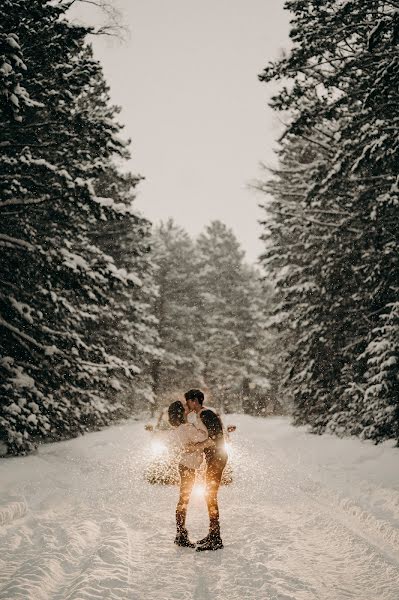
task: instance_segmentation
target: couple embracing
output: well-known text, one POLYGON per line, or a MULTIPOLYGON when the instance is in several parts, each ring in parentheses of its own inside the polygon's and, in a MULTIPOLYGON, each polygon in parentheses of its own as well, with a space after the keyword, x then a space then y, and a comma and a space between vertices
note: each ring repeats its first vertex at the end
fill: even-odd
POLYGON ((201 390, 192 389, 185 393, 185 403, 178 401, 172 403, 168 409, 169 422, 175 430, 171 434, 171 441, 179 450, 180 495, 176 509, 176 522, 177 532, 175 540, 176 545, 192 548, 196 547, 196 551, 211 551, 223 548, 220 532, 219 512, 217 496, 224 468, 227 462, 227 453, 225 448, 223 427, 220 417, 212 410, 203 406, 204 396, 201 390), (195 481, 196 471, 201 465, 204 453, 206 462, 206 498, 209 517, 209 532, 206 537, 194 544, 189 540, 186 525, 186 519, 187 509, 192 489, 195 481), (196 413, 195 423, 188 423, 187 418, 189 413, 196 413))

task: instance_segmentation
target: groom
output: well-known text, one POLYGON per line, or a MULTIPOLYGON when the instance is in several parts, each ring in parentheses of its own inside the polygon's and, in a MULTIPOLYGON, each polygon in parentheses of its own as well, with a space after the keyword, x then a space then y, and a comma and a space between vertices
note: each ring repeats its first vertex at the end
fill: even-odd
POLYGON ((227 453, 225 449, 223 427, 220 417, 215 412, 210 409, 203 407, 204 395, 202 391, 197 389, 192 389, 185 393, 185 398, 189 412, 195 412, 197 416, 198 427, 206 428, 209 438, 213 443, 210 447, 204 447, 205 458, 207 463, 206 476, 206 498, 210 524, 208 535, 198 542, 197 551, 216 550, 223 548, 223 544, 220 534, 219 512, 217 496, 224 468, 227 462, 227 453))

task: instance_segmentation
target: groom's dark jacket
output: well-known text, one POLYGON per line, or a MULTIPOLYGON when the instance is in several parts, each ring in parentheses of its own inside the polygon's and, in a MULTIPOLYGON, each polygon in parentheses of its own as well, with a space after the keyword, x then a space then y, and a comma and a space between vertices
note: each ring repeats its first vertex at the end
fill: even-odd
POLYGON ((224 443, 224 435, 222 422, 219 416, 215 412, 210 409, 204 409, 199 415, 202 422, 204 424, 208 431, 209 438, 215 442, 215 448, 207 448, 204 450, 207 463, 211 462, 216 459, 225 459, 227 456, 224 443))

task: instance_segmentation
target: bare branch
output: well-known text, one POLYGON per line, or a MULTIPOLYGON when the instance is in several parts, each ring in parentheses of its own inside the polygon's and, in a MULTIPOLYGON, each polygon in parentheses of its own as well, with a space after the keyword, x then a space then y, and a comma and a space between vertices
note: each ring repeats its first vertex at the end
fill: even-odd
POLYGON ((335 223, 319 221, 315 219, 310 218, 304 215, 297 215, 283 211, 281 213, 282 216, 289 216, 299 220, 304 220, 310 223, 318 225, 325 227, 331 227, 337 229, 343 228, 349 231, 357 234, 361 233, 359 230, 345 226, 345 223, 335 223))
POLYGON ((130 30, 123 24, 122 13, 108 0, 68 0, 65 4, 65 10, 68 10, 79 2, 83 4, 89 5, 102 12, 106 18, 106 22, 97 29, 92 28, 92 30, 88 33, 91 35, 104 35, 118 38, 122 40, 126 38, 130 30))

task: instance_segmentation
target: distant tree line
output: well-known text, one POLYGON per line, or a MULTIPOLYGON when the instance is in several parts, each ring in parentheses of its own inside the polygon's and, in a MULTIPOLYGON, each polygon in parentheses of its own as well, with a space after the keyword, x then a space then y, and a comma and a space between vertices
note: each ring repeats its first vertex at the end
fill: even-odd
POLYGON ((336 0, 290 0, 284 5, 291 13, 291 31, 292 47, 288 55, 267 67, 259 78, 264 82, 281 81, 280 90, 270 105, 282 114, 286 124, 278 153, 279 163, 258 186, 265 192, 263 234, 265 246, 263 265, 275 286, 272 317, 281 340, 280 352, 285 392, 292 400, 296 424, 310 424, 315 432, 331 431, 340 434, 353 434, 379 442, 390 437, 399 441, 399 183, 398 175, 399 75, 399 15, 397 3, 378 0, 343 2, 336 0))
POLYGON ((276 334, 266 323, 265 318, 272 288, 262 280, 260 273, 245 263, 243 253, 232 231, 219 221, 213 221, 195 241, 172 221, 157 226, 154 232, 153 259, 155 265, 155 280, 158 292, 154 305, 154 312, 158 322, 158 331, 163 354, 154 360, 152 372, 157 403, 164 403, 178 396, 188 387, 199 386, 207 392, 207 401, 218 409, 228 412, 239 411, 263 415, 282 412, 282 408, 277 395, 277 373, 274 346, 276 334))

